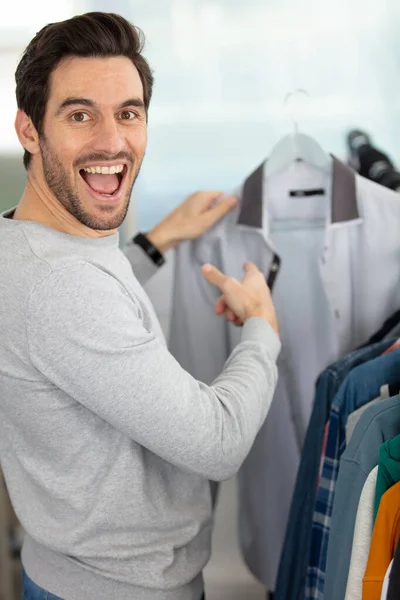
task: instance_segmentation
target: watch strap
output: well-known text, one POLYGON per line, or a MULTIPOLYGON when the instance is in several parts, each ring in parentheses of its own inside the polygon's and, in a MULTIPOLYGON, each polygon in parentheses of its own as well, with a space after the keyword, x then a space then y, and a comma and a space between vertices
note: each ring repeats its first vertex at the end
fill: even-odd
POLYGON ((139 233, 132 239, 133 243, 139 245, 149 257, 157 266, 161 266, 165 263, 165 259, 163 255, 159 251, 150 241, 145 234, 139 233))

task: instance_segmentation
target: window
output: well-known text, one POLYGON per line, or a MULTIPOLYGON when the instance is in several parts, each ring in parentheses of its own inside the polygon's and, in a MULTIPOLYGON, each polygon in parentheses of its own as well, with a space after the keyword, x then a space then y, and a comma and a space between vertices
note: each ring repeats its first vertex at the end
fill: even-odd
MULTIPOLYGON (((154 69, 156 82, 149 118, 149 146, 142 170, 135 189, 136 210, 139 228, 148 229, 191 191, 200 188, 231 189, 268 155, 271 147, 293 127, 282 104, 286 93, 301 87, 309 93, 309 99, 299 121, 300 130, 314 136, 326 150, 345 157, 345 133, 352 127, 366 128, 378 146, 400 159, 400 132, 398 100, 400 89, 397 34, 400 23, 400 3, 396 0, 336 0, 330 3, 312 0, 144 0, 114 0, 111 10, 121 13, 144 30, 147 41, 145 53, 154 69)), ((91 10, 110 10, 109 0, 97 0, 31 3, 25 0, 8 8, 7 17, 0 26, 1 52, 0 84, 3 92, 0 152, 20 151, 13 129, 15 107, 13 75, 18 58, 25 44, 39 28, 48 22, 91 10)))
POLYGON ((58 2, 43 0, 32 2, 28 0, 18 0, 18 2, 8 3, 6 15, 0 21, 0 88, 2 92, 2 117, 0 125, 0 154, 21 152, 20 147, 14 131, 14 122, 16 109, 14 72, 24 49, 36 32, 49 22, 61 20, 72 16, 75 12, 77 2, 73 0, 65 0, 58 2))
POLYGON ((139 227, 146 229, 177 204, 184 195, 199 188, 231 189, 267 156, 272 146, 293 127, 282 104, 286 93, 299 88, 307 90, 309 98, 299 123, 301 130, 314 136, 326 150, 345 158, 345 133, 352 127, 366 128, 376 142, 395 157, 400 151, 398 116, 398 100, 400 89, 400 72, 396 39, 400 23, 400 8, 397 0, 386 0, 378 3, 373 0, 338 0, 330 3, 314 0, 140 0, 124 3, 124 14, 143 29, 147 38, 146 55, 155 71, 155 91, 150 111, 148 152, 136 188, 136 209, 139 227))

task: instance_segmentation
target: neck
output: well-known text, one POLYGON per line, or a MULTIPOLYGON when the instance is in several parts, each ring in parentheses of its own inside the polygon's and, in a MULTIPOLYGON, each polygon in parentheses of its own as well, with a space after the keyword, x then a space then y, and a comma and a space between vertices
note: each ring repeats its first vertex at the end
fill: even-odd
POLYGON ((41 184, 32 174, 28 172, 28 180, 23 194, 14 214, 14 219, 21 220, 33 221, 67 234, 83 237, 99 238, 111 235, 117 231, 100 231, 91 229, 82 224, 61 205, 48 188, 45 183, 41 184))

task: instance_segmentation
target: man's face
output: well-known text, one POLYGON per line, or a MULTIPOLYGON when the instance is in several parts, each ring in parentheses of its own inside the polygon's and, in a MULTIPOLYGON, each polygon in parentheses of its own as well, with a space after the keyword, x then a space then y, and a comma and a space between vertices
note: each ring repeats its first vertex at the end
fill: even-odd
POLYGON ((70 214, 87 227, 97 230, 113 230, 119 227, 127 213, 132 187, 139 172, 147 141, 147 126, 145 108, 143 102, 143 88, 138 71, 127 57, 91 58, 70 57, 61 62, 52 74, 50 82, 50 92, 43 125, 43 134, 39 139, 44 177, 51 192, 70 214))

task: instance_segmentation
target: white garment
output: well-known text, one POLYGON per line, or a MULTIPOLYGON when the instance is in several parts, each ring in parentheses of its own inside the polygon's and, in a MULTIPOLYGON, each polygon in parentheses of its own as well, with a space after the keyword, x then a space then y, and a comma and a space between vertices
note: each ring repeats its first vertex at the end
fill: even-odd
MULTIPOLYGON (((325 211, 317 216, 305 209, 302 222, 324 218, 324 227, 315 247, 315 277, 320 277, 318 294, 326 295, 326 303, 319 304, 319 309, 329 317, 313 318, 312 312, 296 306, 296 296, 307 275, 298 272, 293 284, 291 304, 284 308, 285 320, 289 312, 292 321, 304 319, 301 339, 297 340, 295 369, 281 369, 277 390, 268 417, 239 473, 239 523, 241 544, 245 559, 252 573, 273 591, 300 455, 300 445, 305 433, 313 401, 313 386, 320 369, 364 343, 400 305, 400 238, 398 232, 400 217, 400 196, 391 190, 360 177, 338 161, 333 159, 332 192, 324 185, 327 195, 318 198, 325 211), (307 363, 309 350, 315 353, 320 345, 316 340, 321 327, 328 340, 320 363, 307 363), (324 328, 328 323, 331 327, 332 337, 324 328), (310 334, 305 337, 304 328, 310 334)), ((239 206, 200 239, 179 245, 176 254, 171 326, 170 349, 181 365, 200 381, 210 383, 219 375, 227 358, 240 339, 240 331, 214 314, 214 303, 220 292, 205 281, 200 270, 202 264, 210 262, 230 276, 242 279, 244 262, 251 259, 268 277, 279 253, 272 238, 277 234, 274 224, 279 216, 275 210, 287 202, 298 210, 313 198, 291 198, 287 191, 300 188, 292 172, 281 177, 279 186, 264 180, 262 165, 246 181, 237 194, 240 198, 239 206)), ((290 274, 284 283, 278 283, 284 268, 291 269, 286 255, 273 292, 273 298, 281 285, 290 289, 290 274)), ((286 357, 291 351, 283 346, 283 353, 286 357)), ((289 334, 285 345, 292 344, 292 338, 289 334)))
POLYGON ((382 400, 390 398, 389 387, 386 383, 385 385, 381 386, 380 395, 379 397, 364 405, 363 405, 354 411, 348 416, 346 426, 346 445, 348 445, 350 441, 356 426, 362 415, 367 409, 382 400))
POLYGON ((309 398, 310 402, 292 403, 291 408, 296 430, 298 446, 302 447, 310 416, 311 404, 314 394, 315 380, 301 376, 303 372, 318 374, 337 357, 337 352, 333 317, 329 309, 328 300, 321 280, 319 258, 324 248, 325 229, 327 208, 330 203, 330 176, 302 163, 294 163, 283 173, 273 175, 265 182, 268 199, 269 222, 264 225, 265 234, 269 233, 271 241, 281 259, 281 266, 273 292, 283 349, 278 362, 280 377, 285 379, 288 386, 295 386, 287 390, 291 397, 309 398), (288 181, 295 180, 297 189, 325 189, 325 196, 315 195, 303 197, 291 197, 288 181))
POLYGON ((377 465, 369 474, 365 482, 360 498, 357 513, 353 539, 353 543, 345 600, 362 600, 362 582, 366 568, 368 559, 371 541, 374 522, 374 505, 378 467, 377 465))
POLYGON ((392 560, 387 570, 383 584, 381 596, 381 600, 386 600, 387 598, 388 591, 389 585, 389 581, 393 563, 393 560, 392 560))

